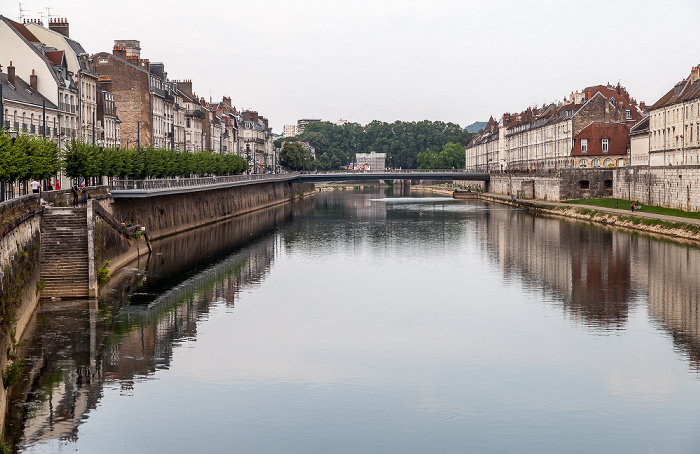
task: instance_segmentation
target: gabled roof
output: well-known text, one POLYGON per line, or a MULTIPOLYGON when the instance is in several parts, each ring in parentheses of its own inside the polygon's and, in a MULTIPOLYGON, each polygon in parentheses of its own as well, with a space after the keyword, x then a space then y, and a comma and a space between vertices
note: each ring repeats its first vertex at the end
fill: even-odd
POLYGON ((63 50, 55 50, 51 51, 45 51, 46 58, 55 66, 63 66, 65 58, 65 54, 63 50))
POLYGON ((31 43, 40 43, 40 41, 32 32, 27 29, 24 25, 14 21, 6 17, 3 18, 21 35, 28 41, 31 43))
POLYGON ((667 93, 652 106, 651 109, 656 109, 661 107, 695 98, 700 97, 700 79, 693 81, 691 77, 689 77, 678 83, 667 93))
POLYGON ((33 90, 29 84, 19 77, 15 75, 15 87, 11 86, 8 81, 8 74, 4 73, 0 73, 0 84, 3 88, 2 92, 3 100, 11 101, 34 105, 40 108, 45 100, 47 109, 56 110, 57 106, 37 91, 33 90))

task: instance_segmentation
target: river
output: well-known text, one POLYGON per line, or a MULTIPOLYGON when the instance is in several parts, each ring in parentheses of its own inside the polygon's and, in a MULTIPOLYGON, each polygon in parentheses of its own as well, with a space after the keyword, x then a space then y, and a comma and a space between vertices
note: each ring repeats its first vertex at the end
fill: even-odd
POLYGON ((700 249, 629 232, 566 220, 533 216, 525 211, 478 201, 456 200, 396 188, 322 192, 298 203, 271 208, 155 243, 153 254, 114 278, 100 302, 42 303, 19 350, 27 360, 6 419, 6 438, 22 453, 152 453, 231 452, 254 453, 414 453, 436 452, 523 453, 692 453, 700 451, 700 249))

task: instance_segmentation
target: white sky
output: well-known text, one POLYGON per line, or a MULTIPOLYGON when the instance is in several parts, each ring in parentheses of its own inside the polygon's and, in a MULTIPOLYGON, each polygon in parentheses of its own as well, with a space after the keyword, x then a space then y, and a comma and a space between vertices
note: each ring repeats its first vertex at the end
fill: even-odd
MULTIPOLYGON (((52 15, 69 19, 71 37, 80 42, 88 53, 111 51, 114 39, 140 39, 143 58, 164 62, 170 79, 192 79, 196 94, 217 101, 229 94, 236 107, 255 110, 269 119, 275 132, 282 133, 282 125, 295 123, 298 118, 344 119, 365 124, 375 119, 389 122, 431 120, 451 121, 463 125, 558 100, 589 85, 621 82, 635 99, 652 104, 692 70, 700 61, 697 49, 700 0, 633 1, 483 0, 478 2, 450 0, 334 0, 169 1, 23 0, 23 7, 31 18, 50 7, 52 15)), ((5 0, 0 13, 17 21, 20 4, 5 0)))

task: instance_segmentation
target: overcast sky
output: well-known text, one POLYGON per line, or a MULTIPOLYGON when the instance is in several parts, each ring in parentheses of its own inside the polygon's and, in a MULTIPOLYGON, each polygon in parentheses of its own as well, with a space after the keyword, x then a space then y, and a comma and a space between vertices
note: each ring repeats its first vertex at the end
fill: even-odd
MULTIPOLYGON (((164 62, 170 79, 192 79, 196 94, 215 101, 228 94, 237 107, 255 110, 269 119, 275 132, 282 133, 282 125, 295 123, 298 118, 345 119, 353 122, 443 120, 464 125, 565 98, 569 93, 591 85, 620 82, 638 100, 652 104, 700 63, 700 54, 697 50, 700 2, 696 0, 679 1, 557 1, 371 0, 338 1, 328 0, 184 1, 152 2, 133 0, 98 2, 91 0, 23 0, 26 16, 36 18, 50 6, 52 15, 69 19, 71 37, 79 41, 88 53, 111 51, 114 39, 136 39, 141 41, 142 58, 164 62)), ((0 13, 16 21, 19 17, 19 3, 6 1, 0 13)))

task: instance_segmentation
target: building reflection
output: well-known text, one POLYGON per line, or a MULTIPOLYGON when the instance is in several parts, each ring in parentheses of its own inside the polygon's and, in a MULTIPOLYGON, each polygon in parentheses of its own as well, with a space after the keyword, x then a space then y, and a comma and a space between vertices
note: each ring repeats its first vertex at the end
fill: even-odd
POLYGON ((494 209, 478 220, 476 231, 484 248, 490 251, 490 257, 498 262, 507 278, 517 277, 528 291, 543 293, 545 299, 557 301, 565 310, 568 317, 594 329, 612 330, 624 327, 629 311, 631 271, 629 234, 611 229, 585 225, 576 222, 532 216, 521 211, 494 209))
POLYGON ((646 239, 640 240, 640 249, 646 250, 649 258, 647 262, 649 281, 648 294, 649 316, 669 333, 677 349, 687 355, 691 367, 695 372, 700 372, 700 248, 646 239))
POLYGON ((25 443, 73 441, 77 438, 79 425, 98 404, 106 386, 118 386, 123 395, 131 395, 135 382, 153 374, 159 369, 168 368, 175 346, 196 337, 198 324, 216 304, 224 303, 231 308, 240 292, 263 281, 280 247, 280 237, 272 233, 289 218, 302 215, 313 208, 313 202, 280 205, 156 242, 149 260, 140 262, 112 285, 108 297, 100 302, 49 303, 41 306, 25 336, 31 341, 21 347, 20 356, 27 358, 23 382, 13 388, 12 401, 6 419, 6 439, 16 444, 25 443))

